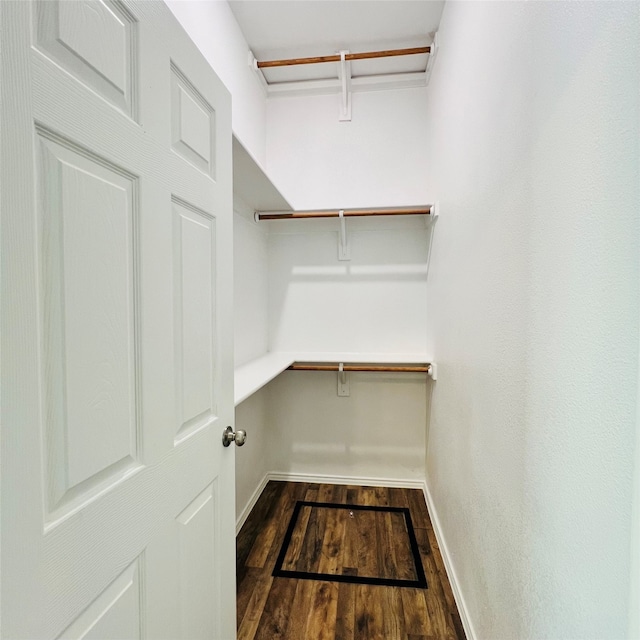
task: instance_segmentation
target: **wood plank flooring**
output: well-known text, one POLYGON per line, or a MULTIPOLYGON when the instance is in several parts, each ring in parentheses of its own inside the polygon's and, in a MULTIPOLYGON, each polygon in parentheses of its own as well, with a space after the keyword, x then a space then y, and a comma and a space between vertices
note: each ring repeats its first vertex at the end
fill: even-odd
POLYGON ((326 503, 299 501, 294 511, 273 575, 279 577, 314 579, 325 579, 349 583, 424 587, 425 580, 414 530, 406 507, 326 503), (375 536, 375 544, 371 545, 371 536, 375 536))
MULTIPOLYGON (((237 538, 237 615, 239 640, 437 640, 466 640, 422 494, 419 490, 390 488, 279 482, 269 482, 237 538), (297 501, 409 508, 420 556, 428 585, 427 589, 344 583, 288 577, 273 577, 272 573, 297 501)), ((344 517, 343 509, 302 508, 285 557, 285 568, 308 572, 415 579, 415 568, 410 551, 405 543, 407 533, 402 521, 386 512, 354 511, 354 518, 344 517)))

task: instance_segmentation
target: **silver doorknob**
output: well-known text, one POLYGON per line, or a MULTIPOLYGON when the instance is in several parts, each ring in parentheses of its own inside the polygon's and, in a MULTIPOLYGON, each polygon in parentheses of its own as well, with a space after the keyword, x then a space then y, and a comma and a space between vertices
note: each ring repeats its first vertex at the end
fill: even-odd
POLYGON ((235 433, 229 425, 223 433, 222 440, 223 446, 228 447, 233 441, 238 446, 244 446, 247 436, 246 431, 238 429, 235 433))

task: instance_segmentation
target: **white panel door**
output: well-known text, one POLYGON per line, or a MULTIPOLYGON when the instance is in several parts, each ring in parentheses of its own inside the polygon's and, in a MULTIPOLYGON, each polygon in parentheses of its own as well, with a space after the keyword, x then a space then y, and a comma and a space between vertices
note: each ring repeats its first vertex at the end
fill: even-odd
POLYGON ((233 424, 231 97, 162 2, 123 0, 0 1, 2 109, 1 113, 2 423, 1 636, 6 639, 235 639, 234 447, 222 448, 223 428, 233 424))

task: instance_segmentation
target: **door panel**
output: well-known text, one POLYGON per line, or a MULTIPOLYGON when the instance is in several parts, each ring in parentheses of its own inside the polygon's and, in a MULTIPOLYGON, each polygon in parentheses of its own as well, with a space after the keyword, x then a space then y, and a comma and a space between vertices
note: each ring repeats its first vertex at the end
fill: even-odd
POLYGON ((234 547, 234 450, 221 447, 221 432, 233 421, 231 136, 229 95, 163 3, 108 0, 1 2, 2 24, 11 24, 2 40, 2 90, 12 97, 2 109, 2 356, 2 636, 8 638, 235 638, 235 558, 221 549, 234 547), (231 605, 220 606, 224 589, 231 605))
POLYGON ((216 620, 210 598, 217 596, 214 578, 216 571, 215 557, 217 549, 216 522, 217 514, 217 487, 210 485, 195 498, 176 519, 179 550, 180 627, 180 638, 211 638, 216 636, 216 620))
POLYGON ((181 441, 214 419, 214 356, 213 349, 215 338, 213 319, 215 306, 215 218, 195 208, 173 199, 174 225, 174 248, 176 315, 176 347, 178 375, 176 385, 179 390, 178 405, 180 409, 179 428, 176 441, 181 441))
POLYGON ((137 464, 139 417, 137 326, 139 284, 137 278, 138 249, 135 245, 138 207, 135 178, 76 145, 41 128, 38 132, 39 207, 38 226, 42 313, 42 380, 43 384, 45 448, 47 454, 48 520, 53 521, 73 504, 77 504, 104 489, 114 475, 137 464))
POLYGON ((141 612, 142 608, 142 593, 140 577, 140 562, 136 561, 131 565, 98 596, 59 637, 62 640, 105 640, 109 638, 114 638, 137 640, 143 637, 141 612))
POLYGON ((198 91, 184 73, 172 61, 171 70, 171 105, 172 127, 172 142, 174 150, 192 164, 215 179, 215 111, 202 95, 198 91))
POLYGON ((35 5, 36 46, 44 53, 70 73, 74 75, 85 85, 129 115, 135 117, 135 99, 137 79, 137 56, 138 50, 137 21, 121 2, 96 2, 92 0, 46 0, 35 5))

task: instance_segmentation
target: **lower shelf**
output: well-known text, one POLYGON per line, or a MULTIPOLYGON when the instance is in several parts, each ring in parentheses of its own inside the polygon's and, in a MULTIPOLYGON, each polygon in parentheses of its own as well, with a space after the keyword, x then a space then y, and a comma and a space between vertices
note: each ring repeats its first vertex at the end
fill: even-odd
POLYGON ((235 369, 234 376, 234 402, 236 406, 242 402, 285 370, 295 361, 295 357, 291 354, 279 352, 272 352, 265 355, 235 369))
POLYGON ((295 363, 348 363, 388 365, 399 363, 409 365, 430 364, 429 374, 435 381, 435 365, 426 353, 360 353, 338 352, 270 352, 235 369, 234 380, 235 389, 234 400, 236 406, 245 400, 285 370, 295 363))

